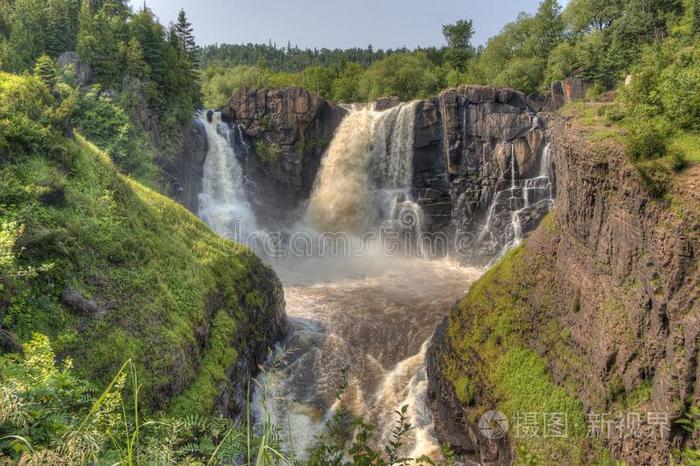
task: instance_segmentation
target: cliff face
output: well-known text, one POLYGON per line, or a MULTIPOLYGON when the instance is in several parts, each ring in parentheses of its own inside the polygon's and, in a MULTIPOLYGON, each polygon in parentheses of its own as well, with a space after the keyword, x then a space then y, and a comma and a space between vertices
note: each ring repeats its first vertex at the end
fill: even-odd
MULTIPOLYGON (((489 260, 515 239, 512 227, 512 212, 518 210, 520 234, 529 233, 550 207, 552 173, 544 181, 542 161, 546 145, 543 125, 535 109, 542 109, 543 102, 513 90, 479 86, 463 86, 458 89, 450 89, 433 98, 420 101, 416 107, 414 130, 413 184, 415 196, 425 215, 423 227, 426 233, 446 233, 453 242, 453 249, 463 260, 489 260), (515 184, 528 189, 510 190, 515 184)), ((223 119, 233 126, 232 141, 243 170, 249 200, 258 216, 258 222, 265 227, 288 227, 301 218, 325 152, 347 110, 299 88, 286 88, 278 90, 242 90, 233 95, 222 111, 223 119)), ((173 164, 172 196, 193 211, 197 212, 197 196, 201 188, 202 167, 206 156, 206 134, 197 121, 185 139, 185 149, 173 164)), ((384 110, 399 104, 396 98, 383 98, 374 105, 377 110, 384 110)))
POLYGON ((186 207, 196 214, 198 210, 198 196, 202 188, 203 168, 207 153, 208 147, 206 132, 200 120, 195 118, 192 124, 185 134, 183 141, 183 148, 180 154, 167 169, 170 174, 170 197, 186 207))
POLYGON ((519 459, 532 457, 541 462, 587 463, 608 448, 614 457, 632 464, 666 464, 673 450, 683 447, 684 433, 675 423, 689 405, 700 402, 698 356, 700 325, 697 249, 700 244, 698 194, 681 181, 676 182, 670 206, 650 198, 621 149, 613 144, 590 143, 585 135, 560 118, 551 117, 547 127, 557 174, 557 198, 555 210, 521 248, 510 254, 474 286, 467 297, 455 307, 433 337, 428 357, 429 388, 439 436, 461 452, 488 464, 511 464, 517 451, 519 459), (488 409, 499 409, 513 420, 518 412, 562 411, 568 413, 570 438, 563 442, 517 437, 513 429, 505 439, 489 441, 479 432, 476 421, 488 409), (668 416, 668 429, 659 429, 658 435, 641 436, 628 426, 624 434, 602 432, 599 439, 586 438, 593 413, 641 413, 641 429, 654 423, 647 413, 668 416), (554 403, 528 393, 533 380, 541 380, 536 393, 546 393, 554 403))
POLYGON ((527 180, 538 176, 545 147, 544 127, 525 95, 513 90, 479 86, 462 86, 442 92, 438 97, 420 102, 417 112, 415 134, 414 183, 419 195, 419 202, 426 214, 428 231, 447 231, 453 237, 459 253, 464 259, 481 259, 493 257, 513 238, 505 234, 511 221, 511 211, 518 209, 523 220, 524 233, 532 230, 549 206, 533 189, 529 205, 523 190, 507 192, 513 184, 524 186, 527 180))
POLYGON ((299 207, 309 197, 323 155, 331 140, 335 130, 347 111, 301 88, 287 88, 278 90, 242 90, 233 95, 222 113, 225 119, 238 125, 244 134, 237 140, 240 152, 246 154, 242 161, 250 195, 250 200, 259 216, 258 220, 264 225, 283 225, 293 223, 301 214, 299 207))

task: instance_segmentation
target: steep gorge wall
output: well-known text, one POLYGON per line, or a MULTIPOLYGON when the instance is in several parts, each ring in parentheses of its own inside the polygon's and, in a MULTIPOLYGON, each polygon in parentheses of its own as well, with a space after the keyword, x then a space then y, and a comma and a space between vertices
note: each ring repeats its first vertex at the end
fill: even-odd
POLYGON ((207 153, 208 147, 206 132, 200 120, 195 118, 185 134, 183 140, 183 148, 180 154, 166 168, 169 174, 170 186, 169 196, 186 207, 191 211, 197 213, 199 205, 198 196, 202 189, 203 168, 207 153))
POLYGON ((667 464, 673 451, 682 447, 686 435, 674 423, 690 405, 700 403, 698 352, 700 325, 697 250, 700 244, 698 194, 680 182, 675 185, 670 206, 649 196, 619 146, 591 141, 561 117, 551 116, 547 128, 557 172, 557 204, 553 213, 518 250, 509 255, 474 286, 467 297, 452 310, 433 338, 428 356, 429 390, 439 436, 458 452, 486 464, 511 464, 517 449, 519 461, 528 453, 541 463, 590 464, 604 449, 630 464, 667 464), (504 440, 490 441, 480 434, 476 420, 488 409, 500 409, 513 420, 517 411, 545 411, 550 399, 566 399, 573 436, 561 444, 513 437, 513 431, 504 440), (647 427, 647 413, 667 413, 670 430, 652 438, 610 434, 597 441, 586 438, 586 416, 591 413, 611 413, 640 412, 647 427), (525 381, 542 379, 537 391, 550 398, 536 400, 525 381), (520 378, 517 384, 502 375, 505 367, 520 378))

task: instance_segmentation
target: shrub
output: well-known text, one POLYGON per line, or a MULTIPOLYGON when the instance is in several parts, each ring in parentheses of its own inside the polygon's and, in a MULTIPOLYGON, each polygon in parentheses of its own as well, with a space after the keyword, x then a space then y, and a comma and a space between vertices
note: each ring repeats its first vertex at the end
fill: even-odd
POLYGON ((679 172, 687 168, 689 163, 684 154, 679 150, 673 150, 672 153, 671 163, 671 167, 675 172, 679 172))
POLYGON ((652 126, 647 126, 633 131, 629 139, 627 151, 630 158, 634 161, 653 160, 661 157, 665 155, 667 149, 665 136, 652 126))
POLYGON ((256 152, 261 161, 265 163, 276 163, 279 159, 282 152, 281 148, 278 144, 274 143, 266 143, 262 141, 256 141, 256 152))
POLYGON ((469 405, 473 402, 474 398, 474 389, 468 377, 462 376, 456 381, 454 386, 457 397, 461 403, 465 405, 469 405))
POLYGON ((624 110, 618 105, 613 104, 605 107, 605 116, 609 123, 616 123, 620 122, 625 118, 625 114, 624 110))
POLYGON ((669 172, 659 161, 653 160, 637 164, 637 169, 641 177, 644 184, 651 195, 655 197, 660 197, 664 195, 667 189, 669 180, 669 172))

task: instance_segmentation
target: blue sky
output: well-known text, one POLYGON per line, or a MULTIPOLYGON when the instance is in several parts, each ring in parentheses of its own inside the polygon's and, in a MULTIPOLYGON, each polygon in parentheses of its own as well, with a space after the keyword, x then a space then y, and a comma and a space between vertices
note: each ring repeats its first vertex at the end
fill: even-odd
MULTIPOLYGON (((523 11, 533 14, 541 0, 253 0, 146 0, 147 4, 165 25, 174 20, 180 8, 184 8, 193 24, 199 45, 218 43, 267 43, 269 38, 279 46, 286 46, 288 40, 301 47, 346 48, 371 44, 376 48, 388 48, 442 45, 441 25, 463 18, 472 18, 476 24, 475 44, 483 43, 523 11)), ((143 0, 131 0, 135 7, 142 5, 143 0)))

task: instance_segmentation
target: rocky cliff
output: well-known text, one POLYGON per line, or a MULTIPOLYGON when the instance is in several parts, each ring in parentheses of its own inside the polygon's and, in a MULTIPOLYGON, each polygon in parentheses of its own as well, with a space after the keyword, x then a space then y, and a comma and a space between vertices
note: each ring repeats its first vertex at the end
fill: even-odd
POLYGON ((169 196, 196 214, 198 210, 198 196, 202 188, 203 168, 207 153, 208 147, 206 132, 199 119, 195 118, 185 134, 183 140, 183 147, 181 153, 164 169, 168 173, 169 189, 169 196))
POLYGON ((612 458, 635 464, 667 464, 672 454, 684 446, 686 435, 675 423, 689 406, 700 402, 698 359, 700 324, 697 251, 700 244, 698 188, 686 180, 698 176, 697 166, 676 183, 668 201, 653 200, 648 194, 618 144, 600 142, 560 117, 550 116, 547 131, 556 170, 556 208, 524 245, 509 254, 472 287, 467 297, 456 305, 434 335, 428 354, 429 393, 439 436, 458 453, 484 464, 510 464, 515 461, 542 464, 587 464, 612 458), (497 409, 510 417, 511 429, 504 438, 488 440, 479 430, 478 419, 487 409, 497 409), (567 437, 544 436, 548 413, 564 413, 567 420, 567 437), (523 422, 529 422, 529 435, 521 430, 523 422))
MULTIPOLYGON (((549 207, 547 200, 553 195, 550 177, 539 184, 545 147, 544 127, 535 110, 541 108, 534 99, 513 90, 478 86, 464 86, 441 93, 438 97, 420 101, 416 107, 414 135, 414 188, 417 200, 425 214, 424 227, 427 233, 447 232, 464 260, 488 260, 501 252, 507 244, 516 240, 512 212, 518 211, 520 235, 532 230, 549 207)), ((347 111, 297 87, 277 90, 242 90, 233 95, 223 110, 223 118, 238 129, 231 134, 244 170, 250 200, 263 226, 288 226, 300 218, 313 186, 324 152, 347 111)), ((207 153, 196 127, 188 139, 190 143, 177 164, 176 198, 196 212, 197 179, 201 178, 202 155, 207 153)), ((375 104, 376 110, 384 110, 399 104, 396 98, 383 98, 375 104)))
POLYGON ((453 238, 459 255, 466 260, 490 258, 499 253, 506 244, 514 239, 508 225, 512 220, 511 213, 517 209, 523 221, 521 234, 532 230, 549 206, 545 200, 552 194, 544 184, 540 189, 533 184, 529 193, 526 181, 538 176, 545 147, 544 127, 525 95, 514 90, 480 86, 462 86, 441 93, 438 97, 422 101, 418 104, 415 130, 414 185, 418 191, 418 203, 422 206, 428 220, 426 227, 430 232, 447 231, 453 238), (516 185, 520 188, 511 190, 516 185))
POLYGON ((335 130, 346 113, 344 109, 300 88, 288 88, 277 90, 252 90, 244 89, 234 94, 223 111, 224 119, 238 126, 243 133, 237 142, 239 146, 239 152, 245 154, 242 161, 251 203, 259 216, 258 220, 262 225, 271 226, 289 225, 300 218, 300 205, 308 199, 323 155, 331 140, 335 130))

